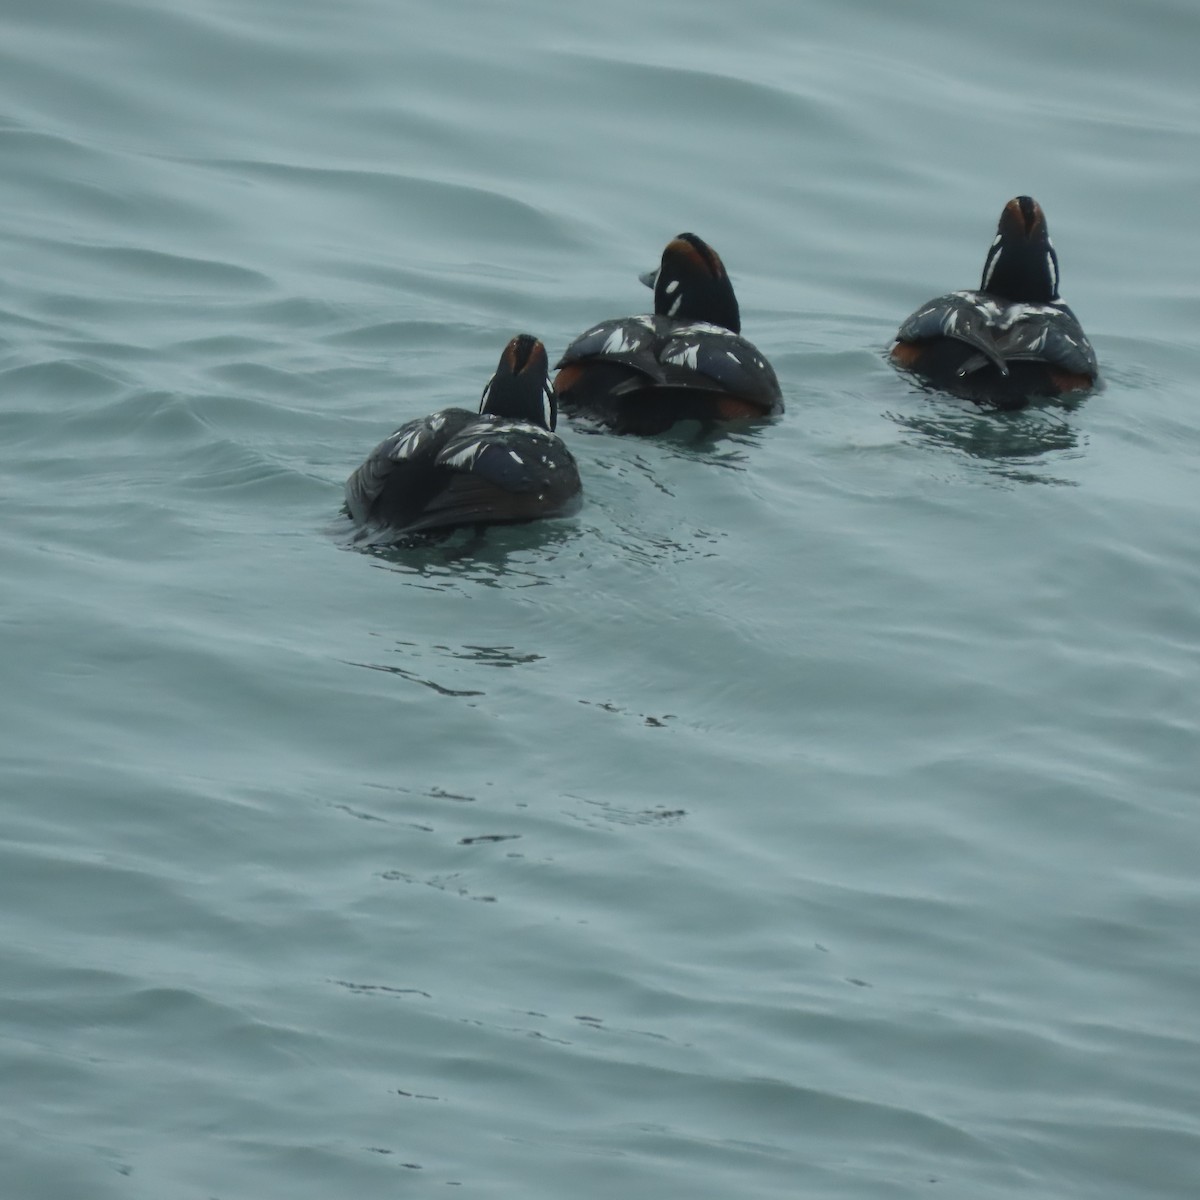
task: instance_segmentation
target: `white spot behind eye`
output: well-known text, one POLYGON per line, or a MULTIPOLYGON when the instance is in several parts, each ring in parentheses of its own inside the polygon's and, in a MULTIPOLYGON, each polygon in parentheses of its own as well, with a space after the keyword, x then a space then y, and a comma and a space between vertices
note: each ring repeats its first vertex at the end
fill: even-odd
POLYGON ((665 290, 666 294, 671 295, 679 288, 679 280, 672 280, 666 285, 665 290))
POLYGON ((509 452, 509 456, 516 462, 523 465, 524 461, 515 451, 511 450, 509 452))
POLYGON ((682 295, 679 295, 674 301, 668 311, 668 316, 673 317, 677 314, 682 302, 682 295))

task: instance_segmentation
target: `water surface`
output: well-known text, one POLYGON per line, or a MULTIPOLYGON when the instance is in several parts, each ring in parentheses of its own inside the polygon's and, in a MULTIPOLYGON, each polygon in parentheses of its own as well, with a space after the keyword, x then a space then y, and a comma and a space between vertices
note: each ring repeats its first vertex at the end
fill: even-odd
POLYGON ((4 773, 0 898, 8 918, 0 1020, 0 1157, 12 1197, 325 1197, 462 1192, 481 1197, 1193 1197, 1200 1168, 1200 892, 1196 879, 1198 317, 1193 255, 1199 131, 1192 5, 782 5, 458 5, 9 0, 0 41, 0 447, 4 773), (789 406, 780 421, 714 438, 620 439, 566 425, 588 500, 579 517, 408 553, 353 550, 337 517, 344 477, 399 422, 451 403, 472 405, 511 334, 534 331, 555 354, 585 326, 649 303, 635 276, 684 228, 717 246, 739 291, 746 334, 773 359, 789 406), (1003 202, 1024 191, 1046 207, 1069 301, 1097 345, 1106 387, 1081 403, 998 416, 919 390, 882 356, 899 320, 930 295, 975 283, 1003 202))

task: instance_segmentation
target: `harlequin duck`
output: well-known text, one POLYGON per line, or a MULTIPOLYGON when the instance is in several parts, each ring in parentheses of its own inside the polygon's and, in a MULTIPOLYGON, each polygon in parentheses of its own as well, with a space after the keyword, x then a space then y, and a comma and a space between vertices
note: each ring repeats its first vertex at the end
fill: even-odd
POLYGON ((1008 201, 1000 217, 997 232, 986 257, 979 289, 951 293, 927 302, 902 324, 889 354, 896 365, 916 373, 935 386, 967 399, 1009 409, 1021 408, 1032 396, 1053 396, 1089 389, 1099 378, 1095 353, 1072 310, 1058 297, 1059 273, 1057 254, 1049 238, 1045 216, 1037 202, 1026 195, 1008 201))
POLYGON ((665 247, 658 270, 640 277, 654 292, 654 314, 609 320, 589 329, 572 342, 560 360, 553 388, 564 410, 586 414, 621 433, 650 434, 662 432, 679 420, 693 419, 704 423, 762 417, 783 412, 783 400, 774 370, 761 352, 741 336, 739 305, 720 256, 698 236, 683 232, 665 247))
POLYGON ((359 526, 381 527, 402 535, 463 525, 517 522, 573 513, 580 504, 581 484, 576 461, 555 430, 558 409, 547 380, 547 351, 538 339, 524 333, 510 340, 482 396, 478 413, 451 407, 405 424, 377 446, 346 482, 345 496, 348 513, 359 526))

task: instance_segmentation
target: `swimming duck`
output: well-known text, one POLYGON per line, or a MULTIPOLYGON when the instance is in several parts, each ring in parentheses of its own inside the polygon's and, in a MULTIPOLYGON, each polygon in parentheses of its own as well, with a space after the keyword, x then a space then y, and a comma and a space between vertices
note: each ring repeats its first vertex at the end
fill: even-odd
POLYGON ((347 480, 345 491, 346 509, 359 526, 385 528, 400 535, 474 524, 510 523, 570 514, 580 506, 581 484, 576 461, 556 432, 557 405, 548 383, 548 359, 543 343, 529 334, 520 334, 508 342, 493 376, 483 391, 478 413, 453 406, 407 423, 381 442, 347 480))
POLYGON ((1018 196, 1006 203, 999 220, 997 232, 986 257, 979 289, 954 292, 930 301, 908 317, 899 330, 889 355, 898 366, 915 373, 936 387, 971 400, 1007 409, 1019 408, 1034 396, 1054 396, 1090 389, 1098 380, 1096 354, 1073 312, 1059 297, 1059 265, 1041 206, 1029 196, 1018 196))
POLYGON ((758 418, 783 412, 783 400, 775 373, 763 354, 742 336, 739 306, 724 266, 716 252, 694 233, 682 233, 665 246, 658 269, 640 277, 654 291, 654 313, 604 321, 581 334, 569 346, 558 363, 553 389, 564 410, 585 414, 620 433, 653 434, 669 429, 676 421, 691 419, 707 424, 744 418, 758 418))

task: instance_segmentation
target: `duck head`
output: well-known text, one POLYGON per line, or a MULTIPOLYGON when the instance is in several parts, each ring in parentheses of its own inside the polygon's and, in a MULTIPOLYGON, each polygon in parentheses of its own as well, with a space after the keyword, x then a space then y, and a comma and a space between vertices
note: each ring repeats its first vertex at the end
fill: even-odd
POLYGON ((658 269, 641 276, 641 281, 654 290, 656 315, 687 321, 704 321, 740 334, 740 314, 737 299, 721 259, 707 243, 693 233, 681 233, 665 246, 658 269))
POLYGON ((996 235, 985 259, 980 289, 1013 303, 1048 303, 1058 298, 1059 274, 1057 255, 1049 237, 1044 211, 1030 196, 1018 196, 1008 202, 1001 214, 996 235))
POLYGON ((496 370, 483 392, 479 411, 534 424, 551 431, 555 431, 557 420, 557 403, 549 387, 547 353, 541 341, 529 334, 520 334, 511 339, 503 351, 496 370))

